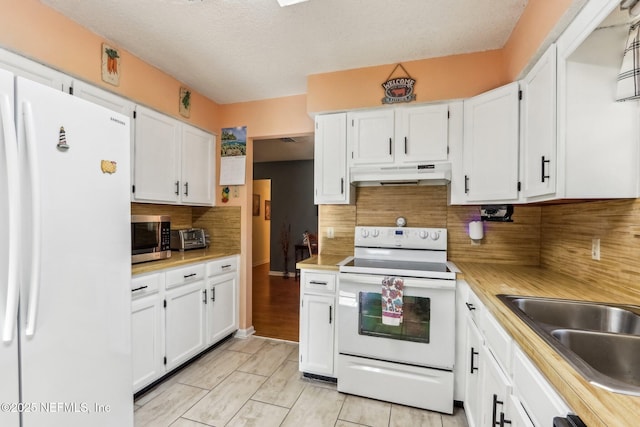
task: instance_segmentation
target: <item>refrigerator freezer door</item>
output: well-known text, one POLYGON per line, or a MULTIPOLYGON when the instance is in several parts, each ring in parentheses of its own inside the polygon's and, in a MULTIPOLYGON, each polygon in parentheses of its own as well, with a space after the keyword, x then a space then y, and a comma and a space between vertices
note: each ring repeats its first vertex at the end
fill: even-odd
POLYGON ((18 77, 16 87, 19 147, 22 175, 23 215, 22 281, 20 316, 22 401, 52 405, 23 415, 23 426, 131 426, 133 422, 130 334, 130 281, 129 118, 101 107, 18 77), (40 230, 39 235, 29 236, 32 230, 40 230))
MULTIPOLYGON (((0 383, 0 404, 17 404, 19 400, 19 388, 18 339, 16 327, 17 313, 14 309, 17 299, 17 240, 19 229, 16 216, 19 206, 16 202, 17 191, 15 187, 17 170, 17 147, 15 139, 15 132, 13 108, 13 74, 0 69, 0 335, 0 367, 2 367, 2 379, 0 383)), ((10 407, 0 409, 0 425, 9 427, 18 426, 19 422, 19 413, 10 407)))

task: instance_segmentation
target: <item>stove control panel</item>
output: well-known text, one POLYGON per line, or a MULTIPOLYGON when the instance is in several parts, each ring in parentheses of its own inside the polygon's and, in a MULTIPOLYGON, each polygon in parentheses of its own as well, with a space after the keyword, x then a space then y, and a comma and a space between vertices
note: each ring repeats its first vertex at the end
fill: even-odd
POLYGON ((364 226, 360 226, 355 228, 355 247, 362 247, 401 248, 414 249, 447 250, 447 230, 440 228, 389 227, 364 226))

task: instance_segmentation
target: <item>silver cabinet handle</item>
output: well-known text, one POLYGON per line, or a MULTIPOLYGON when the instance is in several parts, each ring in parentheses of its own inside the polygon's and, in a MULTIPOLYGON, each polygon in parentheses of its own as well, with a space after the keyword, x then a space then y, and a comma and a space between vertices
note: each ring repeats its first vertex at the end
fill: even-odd
POLYGON ((203 303, 206 304, 207 304, 207 290, 205 289, 201 292, 203 292, 203 303))
POLYGON ((185 182, 184 187, 185 187, 185 191, 184 195, 187 196, 188 196, 188 182, 185 182))
POLYGON ((179 195, 179 183, 181 182, 177 181, 175 183, 176 190, 175 188, 175 194, 178 195, 179 195))

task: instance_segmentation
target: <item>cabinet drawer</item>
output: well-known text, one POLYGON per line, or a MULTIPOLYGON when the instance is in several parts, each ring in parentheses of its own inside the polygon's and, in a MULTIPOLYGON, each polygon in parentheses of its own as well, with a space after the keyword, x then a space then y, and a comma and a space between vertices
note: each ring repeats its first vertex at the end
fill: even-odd
POLYGON ((488 348, 490 348, 496 359, 507 374, 511 374, 512 348, 512 340, 510 336, 487 310, 482 317, 482 328, 488 348))
POLYGON ((320 291, 329 292, 333 293, 336 288, 336 275, 331 273, 327 273, 309 272, 303 270, 302 275, 303 291, 320 291))
POLYGON ((468 292, 465 304, 470 315, 476 325, 480 327, 479 321, 481 314, 484 310, 484 306, 483 304, 473 291, 469 287, 468 292))
POLYGON ((207 263, 206 272, 208 277, 215 275, 222 274, 235 271, 237 270, 237 257, 232 257, 213 261, 207 263))
POLYGON ((156 273, 139 276, 134 276, 131 281, 131 286, 132 298, 136 298, 147 295, 155 293, 162 287, 162 283, 163 275, 160 273, 156 273))
POLYGON ((199 280, 204 279, 205 275, 205 264, 195 264, 186 267, 170 270, 166 272, 166 288, 168 289, 199 280))
POLYGON ((524 408, 534 424, 542 426, 552 425, 552 421, 555 416, 565 416, 571 410, 552 386, 547 381, 539 371, 522 351, 517 346, 514 350, 513 373, 514 393, 520 400, 524 408))

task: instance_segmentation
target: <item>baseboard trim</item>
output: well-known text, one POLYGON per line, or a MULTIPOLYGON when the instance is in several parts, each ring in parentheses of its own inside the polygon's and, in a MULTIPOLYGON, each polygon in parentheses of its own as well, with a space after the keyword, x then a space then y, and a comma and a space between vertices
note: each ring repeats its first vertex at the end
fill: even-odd
POLYGON ((255 334, 255 330, 253 326, 248 327, 250 328, 242 329, 238 329, 234 335, 235 338, 245 339, 255 334))
MULTIPOLYGON (((276 276, 285 277, 285 273, 282 271, 269 271, 269 276, 276 276)), ((293 277, 295 274, 295 272, 288 272, 286 276, 287 277, 293 277)))

